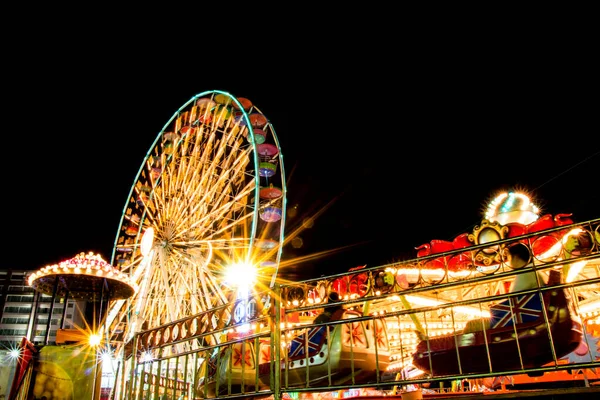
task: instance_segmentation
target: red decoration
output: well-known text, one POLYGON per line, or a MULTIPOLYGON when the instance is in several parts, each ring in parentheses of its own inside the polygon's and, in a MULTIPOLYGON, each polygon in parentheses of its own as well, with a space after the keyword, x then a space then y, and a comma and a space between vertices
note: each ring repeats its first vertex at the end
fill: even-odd
POLYGON ((12 400, 16 399, 25 376, 28 370, 33 367, 33 356, 37 351, 33 344, 25 337, 23 337, 19 346, 20 354, 17 360, 17 364, 8 399, 12 400))
MULTIPOLYGON (((524 225, 519 223, 509 223, 503 226, 508 227, 507 238, 512 238, 571 224, 574 222, 570 217, 573 214, 558 214, 554 216, 547 214, 528 225, 524 225)), ((469 233, 463 233, 456 237, 451 241, 439 240, 435 239, 416 248, 417 252, 417 257, 423 257, 435 254, 444 253, 475 245, 468 240, 469 233)), ((472 263, 471 253, 467 252, 454 255, 427 260, 424 264, 425 268, 437 268, 444 269, 447 263, 449 271, 458 271, 469 267, 472 263)), ((525 239, 521 242, 531 246, 534 256, 538 256, 543 254, 560 241, 566 232, 565 230, 560 230, 525 239)))

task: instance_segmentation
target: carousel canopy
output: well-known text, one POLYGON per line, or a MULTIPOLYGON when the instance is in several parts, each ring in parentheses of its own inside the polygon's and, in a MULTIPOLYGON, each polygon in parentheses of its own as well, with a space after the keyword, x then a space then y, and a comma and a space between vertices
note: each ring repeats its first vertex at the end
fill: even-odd
POLYGON ((91 301, 124 299, 133 295, 138 289, 137 284, 124 274, 103 260, 101 256, 91 253, 81 253, 72 258, 53 265, 46 266, 28 276, 28 284, 37 291, 45 294, 52 295, 56 292, 56 296, 91 301))

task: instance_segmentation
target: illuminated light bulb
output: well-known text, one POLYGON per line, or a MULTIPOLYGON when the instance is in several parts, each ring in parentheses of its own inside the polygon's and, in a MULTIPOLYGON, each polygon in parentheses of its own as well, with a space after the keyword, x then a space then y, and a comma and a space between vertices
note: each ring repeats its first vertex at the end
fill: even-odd
POLYGON ((94 347, 99 345, 101 341, 101 336, 97 334, 91 334, 88 339, 88 344, 89 342, 90 346, 94 347))
POLYGON ((515 192, 506 192, 499 195, 493 200, 488 205, 487 211, 484 215, 485 219, 505 225, 508 223, 519 223, 527 225, 537 220, 539 215, 539 209, 536 205, 532 203, 528 196, 523 193, 515 192))
POLYGON ((103 352, 101 356, 102 362, 106 364, 110 364, 112 361, 112 357, 110 353, 106 352, 103 352))
POLYGON ((153 360, 153 357, 151 352, 149 351, 145 352, 144 351, 142 358, 142 362, 149 362, 153 360))

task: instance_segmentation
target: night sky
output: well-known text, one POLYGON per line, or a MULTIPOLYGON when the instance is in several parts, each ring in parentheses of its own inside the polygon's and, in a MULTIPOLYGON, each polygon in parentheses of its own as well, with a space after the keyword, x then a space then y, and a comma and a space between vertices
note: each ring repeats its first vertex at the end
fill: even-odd
POLYGON ((285 230, 291 232, 316 213, 313 226, 300 233, 303 244, 298 249, 286 244, 283 260, 335 250, 327 255, 301 262, 283 272, 289 276, 308 277, 345 271, 360 265, 375 266, 415 257, 415 247, 434 239, 450 240, 481 222, 484 203, 500 190, 520 188, 531 192, 544 213, 572 213, 576 222, 600 217, 600 141, 597 105, 588 101, 588 95, 599 93, 584 60, 574 59, 570 70, 537 63, 514 65, 511 61, 476 64, 456 60, 443 68, 435 64, 394 65, 392 56, 375 58, 368 68, 356 66, 344 69, 346 59, 333 64, 289 65, 271 59, 250 70, 243 64, 221 69, 222 58, 187 64, 183 53, 168 58, 104 57, 91 53, 63 60, 60 54, 41 68, 19 73, 24 62, 11 66, 12 87, 5 91, 2 134, 4 155, 3 192, 4 225, 2 269, 35 269, 67 259, 81 252, 95 251, 109 261, 125 202, 138 171, 155 138, 173 114, 196 94, 217 89, 250 99, 271 121, 281 144, 288 189, 288 217, 285 230))

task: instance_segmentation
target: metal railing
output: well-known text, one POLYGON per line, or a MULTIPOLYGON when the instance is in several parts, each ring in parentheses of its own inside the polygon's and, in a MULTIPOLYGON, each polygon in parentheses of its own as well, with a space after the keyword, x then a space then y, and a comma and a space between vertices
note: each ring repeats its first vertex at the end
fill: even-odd
POLYGON ((243 323, 232 323, 234 303, 139 333, 126 345, 113 394, 113 399, 189 398, 246 398, 272 396, 279 399, 283 393, 344 390, 350 387, 386 391, 409 385, 438 385, 463 378, 478 379, 600 367, 594 335, 600 335, 600 304, 595 304, 600 297, 600 219, 588 221, 396 263, 288 284, 277 284, 272 292, 255 294, 273 298, 272 305, 243 323), (514 323, 505 330, 515 336, 519 357, 518 365, 497 369, 492 361, 488 369, 469 372, 469 359, 460 356, 470 345, 461 343, 470 320, 479 320, 483 333, 471 332, 484 338, 483 347, 489 358, 494 341, 509 340, 500 335, 486 335, 498 329, 488 325, 490 308, 503 302, 509 306, 509 319, 514 323), (537 363, 522 356, 529 350, 518 347, 528 333, 517 319, 510 300, 532 294, 539 297, 541 322, 530 329, 545 329, 541 336, 549 340, 550 362, 537 363), (440 344, 445 336, 454 342, 453 350, 458 360, 458 372, 439 374, 418 370, 412 362, 418 343, 440 344), (555 320, 568 310, 574 321, 580 321, 582 341, 588 352, 578 350, 577 357, 553 354, 561 346, 553 341, 563 337, 553 330, 555 320), (325 305, 327 292, 342 291, 342 299, 335 304, 347 309, 343 319, 319 324, 312 323, 315 316, 325 305), (515 293, 507 290, 510 282, 531 272, 539 272, 544 276, 562 274, 560 279, 515 293), (524 269, 511 269, 506 263, 503 252, 516 243, 525 244, 535 259, 524 269), (534 250, 542 241, 555 250, 542 258, 534 250), (556 292, 566 295, 565 306, 554 304, 556 292), (567 240, 567 231, 580 240, 575 245, 567 240), (438 270, 427 267, 435 260, 438 270), (456 268, 456 257, 460 257, 461 268, 456 268))

